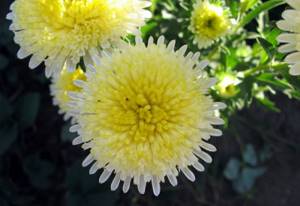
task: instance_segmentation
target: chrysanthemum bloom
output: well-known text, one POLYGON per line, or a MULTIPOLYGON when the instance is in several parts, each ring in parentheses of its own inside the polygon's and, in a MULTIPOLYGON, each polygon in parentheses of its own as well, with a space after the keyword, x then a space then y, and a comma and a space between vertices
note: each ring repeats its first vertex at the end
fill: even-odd
POLYGON ((72 72, 68 72, 65 66, 62 71, 59 73, 54 75, 51 81, 52 81, 50 88, 51 95, 53 96, 53 104, 58 106, 59 108, 59 112, 60 114, 64 114, 64 119, 66 120, 73 116, 70 113, 69 100, 70 102, 69 92, 78 92, 82 90, 83 89, 75 84, 80 84, 81 82, 86 80, 86 77, 84 72, 81 68, 77 68, 76 70, 72 72))
POLYGON ((142 26, 146 17, 149 17, 150 13, 143 8, 149 6, 149 2, 142 0, 16 0, 11 6, 11 11, 6 17, 12 20, 12 24, 10 28, 15 34, 15 42, 19 44, 21 48, 18 53, 18 58, 24 58, 32 54, 29 64, 30 68, 35 68, 44 61, 46 66, 46 75, 49 76, 54 73, 58 73, 66 62, 69 71, 73 71, 82 56, 86 62, 90 62, 98 56, 99 49, 106 48, 115 43, 122 37, 130 33, 134 34, 138 32, 138 27, 142 26))
POLYGON ((291 65, 290 74, 293 75, 300 75, 300 1, 298 0, 286 0, 289 5, 295 9, 289 9, 283 12, 282 16, 283 16, 284 20, 279 21, 277 24, 279 28, 288 32, 282 34, 278 37, 278 41, 284 43, 286 43, 279 48, 280 53, 281 52, 290 54, 286 57, 285 61, 291 65))
POLYGON ((228 33, 232 26, 232 22, 229 16, 229 12, 222 7, 222 6, 210 3, 208 0, 199 0, 195 3, 190 22, 189 30, 194 34, 194 43, 197 44, 200 49, 208 47, 212 45, 215 41, 224 36, 228 33))
POLYGON ((175 41, 171 42, 167 47, 164 43, 164 38, 160 37, 156 45, 150 37, 147 47, 143 44, 141 39, 137 37, 135 46, 125 45, 102 59, 102 64, 96 66, 87 72, 87 81, 82 84, 82 92, 72 94, 75 117, 78 123, 70 128, 70 132, 78 131, 79 137, 74 140, 73 144, 83 144, 83 148, 90 149, 90 154, 83 162, 83 167, 95 162, 89 171, 92 175, 99 169, 103 169, 99 182, 104 183, 111 175, 115 175, 111 184, 111 190, 116 190, 122 180, 123 183, 123 192, 127 192, 132 181, 137 187, 139 192, 144 194, 147 182, 151 182, 153 191, 156 196, 160 193, 160 183, 165 181, 165 176, 174 187, 177 183, 178 172, 182 172, 189 180, 195 181, 192 167, 202 172, 204 168, 199 159, 209 163, 213 160, 207 151, 215 152, 216 148, 207 142, 211 136, 219 136, 223 133, 211 125, 223 124, 223 120, 215 116, 216 110, 224 107, 224 103, 216 103, 207 95, 207 91, 216 80, 206 77, 202 69, 207 65, 206 61, 198 62, 199 54, 183 56, 188 46, 184 46, 176 52, 174 51, 175 41))

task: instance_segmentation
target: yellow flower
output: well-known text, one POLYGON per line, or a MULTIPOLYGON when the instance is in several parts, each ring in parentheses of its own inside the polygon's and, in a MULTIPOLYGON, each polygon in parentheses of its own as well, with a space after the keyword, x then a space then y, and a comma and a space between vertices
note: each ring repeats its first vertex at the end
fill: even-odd
POLYGON ((69 104, 70 98, 68 93, 71 92, 77 92, 81 91, 81 87, 77 86, 79 84, 86 80, 86 77, 84 72, 80 67, 76 69, 76 70, 72 72, 68 72, 65 66, 62 71, 60 73, 53 76, 50 88, 51 95, 53 96, 53 103, 59 107, 59 112, 60 114, 64 114, 64 119, 66 120, 73 116, 70 113, 70 108, 69 104))
POLYGON ((225 73, 220 75, 220 80, 216 86, 215 87, 219 95, 224 98, 230 98, 236 96, 240 91, 237 85, 241 83, 241 81, 234 75, 229 73, 225 73))
POLYGON ((141 0, 16 0, 10 7, 11 11, 6 17, 12 21, 10 28, 15 34, 15 41, 19 44, 21 48, 18 53, 18 58, 24 58, 32 54, 29 64, 30 68, 35 68, 44 61, 46 66, 46 75, 49 76, 54 73, 58 73, 66 62, 68 70, 73 71, 82 56, 88 65, 92 60, 97 61, 96 57, 101 49, 106 48, 120 40, 120 38, 130 33, 139 33, 138 28, 144 24, 145 18, 149 17, 150 13, 143 9, 148 6, 150 2, 141 0))
POLYGON ((195 4, 192 12, 191 21, 189 29, 194 35, 194 43, 197 44, 200 49, 205 48, 212 45, 215 41, 227 34, 231 28, 232 24, 227 11, 225 11, 223 7, 218 5, 212 4, 207 0, 198 0, 195 4))
POLYGON ((70 128, 70 132, 78 131, 79 137, 74 140, 73 144, 83 144, 83 148, 90 149, 90 154, 83 162, 84 167, 95 161, 90 171, 91 175, 101 168, 104 169, 98 182, 103 183, 113 174, 115 175, 111 185, 111 190, 116 190, 122 180, 123 182, 123 192, 128 192, 132 179, 140 193, 144 193, 147 182, 151 182, 153 191, 156 196, 160 193, 160 183, 165 181, 165 176, 174 187, 177 183, 177 177, 180 170, 189 180, 194 181, 195 177, 192 171, 192 167, 202 172, 204 168, 198 157, 208 163, 212 162, 212 158, 206 151, 215 152, 216 148, 207 142, 211 136, 219 136, 223 133, 219 129, 214 129, 212 125, 223 124, 223 120, 215 116, 215 111, 224 107, 224 103, 214 103, 211 97, 207 96, 207 90, 214 84, 215 79, 208 78, 202 69, 206 66, 207 61, 197 62, 199 55, 190 53, 185 57, 186 45, 174 52, 175 41, 171 42, 167 47, 164 43, 164 38, 160 37, 157 44, 153 44, 153 38, 149 38, 148 47, 142 43, 142 39, 137 38, 135 46, 125 45, 102 59, 102 63, 87 71, 88 78, 81 92, 72 94, 74 98, 72 102, 78 123, 70 128))
POLYGON ((300 75, 300 20, 300 1, 298 0, 286 0, 288 4, 290 4, 293 8, 294 9, 289 9, 283 12, 282 16, 283 16, 284 20, 280 20, 277 24, 278 27, 286 32, 282 34, 278 37, 278 41, 284 43, 286 43, 279 48, 280 53, 281 52, 290 54, 286 57, 285 61, 291 66, 290 70, 290 74, 293 75, 300 75))

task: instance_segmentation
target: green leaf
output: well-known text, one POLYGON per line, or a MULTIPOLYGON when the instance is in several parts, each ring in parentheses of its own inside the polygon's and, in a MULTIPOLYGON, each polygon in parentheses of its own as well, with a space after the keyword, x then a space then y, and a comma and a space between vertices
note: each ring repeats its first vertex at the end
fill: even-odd
POLYGON ((265 96, 263 98, 257 97, 256 98, 260 104, 261 104, 271 111, 279 113, 281 110, 277 107, 275 103, 265 96))
POLYGON ((13 113, 13 109, 9 102, 5 97, 0 94, 0 109, 1 107, 0 112, 0 124, 1 124, 6 121, 7 121, 7 120, 13 113))
POLYGON ((226 167, 223 174, 224 174, 225 177, 230 180, 233 180, 238 178, 241 164, 240 162, 241 161, 235 158, 231 158, 233 159, 230 159, 226 166, 226 167))
POLYGON ((18 115, 20 124, 22 129, 25 129, 33 125, 36 119, 38 112, 40 104, 40 94, 38 93, 27 93, 19 99, 17 106, 18 115))
POLYGON ((253 146, 254 145, 248 144, 247 144, 244 151, 243 152, 243 160, 247 163, 252 166, 255 166, 257 163, 257 158, 255 150, 253 146))
POLYGON ((245 11, 246 12, 254 6, 256 5, 254 4, 257 4, 259 0, 244 0, 244 1, 240 3, 240 8, 242 15, 245 11))
POLYGON ((279 90, 293 89, 292 85, 285 80, 283 78, 282 80, 277 78, 276 77, 274 74, 270 73, 264 73, 262 74, 256 78, 259 81, 266 84, 270 85, 276 89, 279 90))
POLYGON ((258 37, 260 38, 257 38, 258 43, 260 44, 267 54, 270 60, 271 59, 272 59, 276 51, 272 44, 266 40, 262 38, 258 37))
POLYGON ((258 15, 265 11, 266 11, 270 10, 276 7, 285 3, 283 0, 270 0, 258 6, 253 10, 246 15, 241 21, 238 26, 238 28, 241 28, 245 26, 249 23, 254 19, 258 17, 258 15))
POLYGON ((3 125, 2 125, 0 129, 0 155, 4 154, 9 148, 17 138, 18 134, 18 128, 17 124, 11 124, 13 125, 7 124, 3 125))

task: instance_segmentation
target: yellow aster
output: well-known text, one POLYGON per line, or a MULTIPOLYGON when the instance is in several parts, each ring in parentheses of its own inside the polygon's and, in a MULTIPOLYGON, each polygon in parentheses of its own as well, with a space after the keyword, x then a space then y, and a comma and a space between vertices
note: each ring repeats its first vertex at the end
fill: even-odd
POLYGON ((62 71, 58 74, 55 74, 51 81, 50 90, 51 94, 53 97, 53 103, 59 107, 59 112, 60 114, 64 114, 64 119, 66 120, 73 116, 70 113, 70 109, 71 109, 69 105, 70 98, 68 93, 71 92, 77 92, 81 91, 81 87, 77 86, 79 84, 86 80, 86 77, 84 72, 80 67, 76 69, 76 70, 72 72, 68 72, 65 66, 62 71))
POLYGON ((103 183, 114 173, 114 178, 111 185, 111 190, 116 190, 123 180, 123 192, 128 192, 132 179, 140 193, 144 193, 147 182, 151 182, 153 191, 156 196, 160 193, 160 183, 164 181, 166 177, 174 187, 177 183, 177 177, 180 171, 191 181, 196 180, 191 168, 201 171, 205 170, 199 159, 209 163, 213 160, 207 151, 215 152, 216 148, 207 142, 211 136, 219 136, 223 133, 219 129, 214 129, 212 125, 223 124, 223 120, 215 116, 215 111, 225 106, 221 103, 214 103, 211 97, 207 95, 207 90, 214 84, 215 79, 206 77, 203 69, 207 64, 206 60, 198 63, 199 54, 190 53, 185 57, 187 45, 174 52, 175 41, 171 42, 167 47, 164 43, 164 38, 160 37, 156 45, 150 37, 147 47, 143 44, 141 39, 137 37, 135 46, 125 45, 108 56, 102 58, 102 63, 87 71, 87 80, 83 85, 83 90, 78 93, 72 93, 74 112, 78 123, 69 129, 73 132, 77 131, 80 136, 73 141, 74 144, 83 144, 83 149, 90 149, 90 154, 83 162, 83 167, 95 162, 91 168, 90 173, 94 174, 98 169, 104 169, 98 182, 103 183))
POLYGON ((194 43, 197 44, 200 49, 205 48, 213 44, 214 42, 228 33, 232 25, 232 23, 230 19, 227 11, 221 6, 210 3, 208 0, 199 0, 195 3, 190 22, 189 30, 194 34, 194 43))
POLYGON ((289 9, 283 12, 282 16, 283 16, 284 20, 279 21, 277 24, 278 27, 286 32, 282 34, 278 37, 278 41, 285 44, 279 48, 280 53, 281 52, 290 54, 286 57, 285 61, 291 66, 290 70, 290 74, 293 75, 300 75, 300 1, 298 0, 286 0, 287 2, 294 9, 289 9))
POLYGON ((15 41, 19 44, 21 48, 18 53, 18 58, 24 58, 32 54, 29 64, 30 68, 35 68, 44 61, 46 66, 46 75, 49 76, 53 73, 58 73, 65 63, 70 71, 74 70, 81 57, 83 57, 86 62, 90 63, 98 54, 99 50, 107 47, 129 33, 137 33, 139 27, 143 25, 146 17, 149 17, 149 12, 143 9, 148 6, 150 2, 141 0, 17 0, 10 6, 11 11, 6 18, 13 20, 10 28, 15 34, 15 41))

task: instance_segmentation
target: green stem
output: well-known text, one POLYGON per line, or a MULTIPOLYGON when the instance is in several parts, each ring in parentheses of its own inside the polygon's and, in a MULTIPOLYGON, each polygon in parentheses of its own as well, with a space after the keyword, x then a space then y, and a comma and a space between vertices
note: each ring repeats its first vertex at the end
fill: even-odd
POLYGON ((279 70, 286 68, 289 65, 285 63, 275 63, 277 64, 262 65, 255 67, 245 71, 244 74, 245 77, 248 77, 256 73, 257 72, 268 70, 270 69, 279 70))

